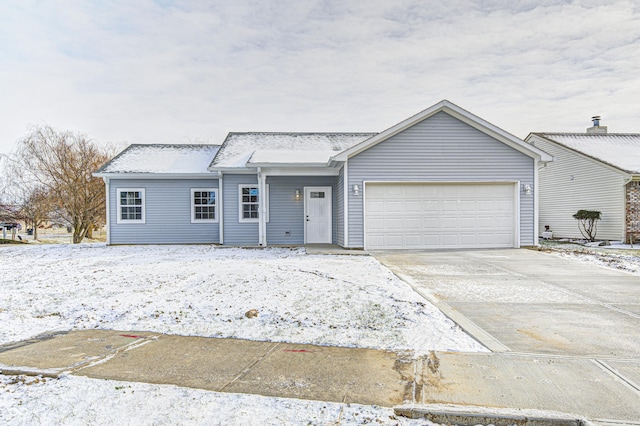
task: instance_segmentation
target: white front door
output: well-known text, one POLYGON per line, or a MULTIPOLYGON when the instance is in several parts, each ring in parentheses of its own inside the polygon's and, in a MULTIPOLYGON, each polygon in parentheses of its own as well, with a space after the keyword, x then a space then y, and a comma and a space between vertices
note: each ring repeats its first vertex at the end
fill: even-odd
POLYGON ((332 243, 332 187, 304 187, 305 238, 305 244, 322 243, 332 243))

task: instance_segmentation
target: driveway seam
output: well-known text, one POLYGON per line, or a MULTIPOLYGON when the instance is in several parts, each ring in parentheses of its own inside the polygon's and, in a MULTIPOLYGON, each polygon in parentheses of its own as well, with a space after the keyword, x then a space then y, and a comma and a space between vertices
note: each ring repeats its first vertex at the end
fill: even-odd
POLYGON ((605 362, 601 360, 597 359, 593 359, 592 362, 605 371, 613 376, 637 394, 640 395, 640 386, 627 377, 616 369, 605 362))
POLYGON ((270 347, 265 353, 258 357, 246 367, 235 377, 221 388, 219 391, 222 392, 229 387, 242 378, 247 376, 251 372, 252 368, 263 360, 274 351, 277 347, 281 345, 281 343, 277 342, 270 347))

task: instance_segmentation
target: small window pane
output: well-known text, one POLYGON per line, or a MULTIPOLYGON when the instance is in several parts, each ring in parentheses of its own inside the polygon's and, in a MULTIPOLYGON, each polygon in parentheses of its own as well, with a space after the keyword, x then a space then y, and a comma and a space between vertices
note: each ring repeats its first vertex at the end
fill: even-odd
POLYGON ((314 191, 310 192, 310 198, 325 198, 325 192, 312 192, 314 191))

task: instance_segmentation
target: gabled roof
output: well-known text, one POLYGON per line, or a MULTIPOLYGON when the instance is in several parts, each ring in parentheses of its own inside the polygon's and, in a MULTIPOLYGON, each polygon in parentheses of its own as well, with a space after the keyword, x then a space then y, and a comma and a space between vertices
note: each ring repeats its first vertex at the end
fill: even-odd
POLYGON ((375 133, 283 133, 263 132, 233 133, 228 134, 218 153, 210 164, 209 170, 255 167, 262 165, 276 165, 280 166, 293 165, 297 166, 304 165, 326 165, 332 156, 361 142, 375 135, 375 133))
POLYGON ((99 177, 125 174, 129 175, 138 174, 166 174, 170 175, 185 174, 212 174, 206 168, 221 147, 217 145, 195 145, 175 144, 171 145, 157 144, 146 145, 142 144, 132 144, 93 174, 99 177))
POLYGON ((552 157, 543 151, 531 145, 511 134, 501 129, 473 114, 446 100, 442 101, 411 117, 368 139, 334 156, 332 159, 336 161, 344 161, 353 156, 358 154, 432 116, 440 112, 444 112, 460 120, 465 123, 523 153, 544 162, 552 161, 552 157))
POLYGON ((535 135, 565 147, 630 174, 640 174, 640 134, 634 133, 627 134, 605 133, 557 133, 535 132, 530 135, 535 135))

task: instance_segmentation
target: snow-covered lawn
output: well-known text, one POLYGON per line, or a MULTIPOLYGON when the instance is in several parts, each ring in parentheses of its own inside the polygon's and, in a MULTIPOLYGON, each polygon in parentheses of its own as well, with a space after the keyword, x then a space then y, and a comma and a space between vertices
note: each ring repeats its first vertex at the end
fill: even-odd
POLYGON ((580 244, 552 241, 541 241, 541 250, 550 252, 565 257, 569 257, 584 262, 621 270, 640 275, 640 246, 636 245, 633 247, 629 245, 614 242, 607 246, 598 246, 598 243, 580 244))
POLYGON ((144 330, 172 334, 220 337, 412 351, 419 355, 432 350, 473 351, 483 350, 482 346, 459 329, 456 325, 373 258, 366 256, 333 256, 307 255, 304 249, 247 249, 206 246, 108 246, 102 244, 81 245, 35 245, 1 248, 2 269, 0 279, 3 296, 0 300, 0 344, 25 339, 46 331, 94 328, 139 331, 144 330), (246 318, 245 313, 253 308, 259 312, 257 318, 246 318))
MULTIPOLYGON (((365 256, 329 256, 309 255, 302 249, 243 249, 206 246, 156 246, 108 247, 103 244, 69 244, 0 247, 0 344, 25 339, 48 331, 74 329, 98 328, 219 337, 225 337, 412 351, 418 356, 432 350, 481 351, 485 349, 373 258, 365 256), (253 308, 259 312, 257 318, 246 318, 245 313, 253 308)), ((217 393, 171 386, 119 382, 64 376, 59 380, 0 376, 0 423, 15 424, 308 424, 385 424, 415 425, 429 422, 394 418, 392 410, 387 408, 217 393)))
POLYGON ((265 397, 253 395, 219 393, 173 386, 90 379, 84 377, 64 376, 57 380, 32 377, 0 376, 0 423, 10 425, 189 425, 240 425, 244 426, 285 425, 395 425, 407 426, 434 425, 427 420, 412 420, 401 417, 395 418, 392 408, 291 399, 265 397))

